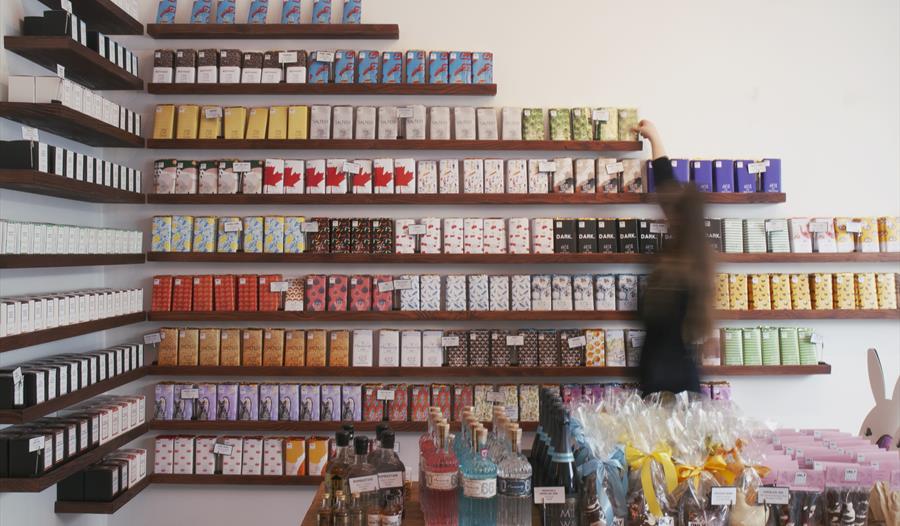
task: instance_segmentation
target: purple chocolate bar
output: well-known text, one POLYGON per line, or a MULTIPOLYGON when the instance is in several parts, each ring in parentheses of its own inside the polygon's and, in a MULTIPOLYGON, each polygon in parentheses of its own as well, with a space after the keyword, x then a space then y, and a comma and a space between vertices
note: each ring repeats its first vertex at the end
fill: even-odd
POLYGON ((301 384, 300 421, 320 421, 320 386, 316 384, 301 384))
POLYGON ((762 187, 764 192, 781 192, 781 159, 775 158, 768 158, 763 160, 766 164, 766 170, 763 174, 762 179, 762 187))
POLYGON ((258 420, 259 398, 259 384, 255 383, 243 383, 239 385, 239 401, 238 420, 247 421, 254 421, 258 420))
POLYGON ((651 160, 646 161, 647 193, 655 193, 655 178, 652 159, 651 160))
POLYGON ((674 178, 678 183, 685 184, 689 183, 689 164, 687 159, 672 159, 670 160, 674 178))
POLYGON ((712 161, 706 160, 694 160, 690 162, 691 170, 691 179, 700 191, 707 192, 713 192, 713 178, 712 161))
POLYGON ((757 184, 756 175, 749 172, 749 164, 753 161, 747 160, 739 160, 735 162, 735 168, 736 190, 741 193, 751 193, 756 192, 756 188, 757 184))
POLYGON ((198 385, 198 397, 195 406, 195 415, 197 420, 209 421, 215 419, 215 412, 217 397, 217 388, 216 384, 208 383, 202 383, 198 385))
POLYGON ((719 159, 714 161, 713 166, 713 172, 715 187, 715 192, 724 193, 732 193, 735 189, 734 160, 719 159))
POLYGON ((300 386, 297 384, 281 384, 279 387, 279 397, 278 420, 285 421, 298 421, 300 413, 300 386))
POLYGON ((227 420, 233 421, 237 419, 238 397, 238 384, 234 383, 222 383, 217 385, 217 399, 216 420, 222 421, 227 420))
POLYGON ((259 384, 259 408, 258 419, 262 421, 274 421, 278 420, 278 414, 277 410, 279 397, 279 388, 278 384, 267 383, 259 384))
POLYGON ((362 421, 362 389, 361 385, 342 385, 341 388, 341 421, 362 421))
POLYGON ((156 385, 155 390, 155 411, 154 420, 171 420, 173 415, 174 395, 174 384, 169 384, 161 383, 156 385))
POLYGON ((192 384, 176 384, 174 388, 173 411, 172 420, 192 420, 193 418, 194 399, 189 395, 187 399, 183 396, 188 393, 181 393, 185 390, 192 390, 196 388, 196 386, 192 384))
POLYGON ((340 421, 341 401, 341 385, 321 385, 321 398, 320 421, 340 421))

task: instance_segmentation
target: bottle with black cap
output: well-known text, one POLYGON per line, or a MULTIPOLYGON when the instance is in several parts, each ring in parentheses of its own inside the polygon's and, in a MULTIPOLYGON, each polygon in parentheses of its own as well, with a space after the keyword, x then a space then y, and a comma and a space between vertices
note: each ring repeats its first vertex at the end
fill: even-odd
POLYGON ((369 439, 365 436, 356 436, 353 441, 354 459, 349 468, 348 477, 348 485, 351 495, 358 496, 356 500, 360 509, 365 511, 367 524, 376 524, 380 522, 380 507, 378 503, 378 479, 375 467, 367 461, 369 449, 369 439))
POLYGON ((384 508, 390 499, 397 498, 402 505, 404 496, 405 474, 405 466, 394 450, 395 436, 394 431, 386 430, 381 433, 381 448, 378 450, 379 454, 376 458, 374 464, 378 476, 379 488, 379 505, 384 508))
POLYGON ((325 492, 335 495, 340 491, 346 495, 347 487, 347 477, 350 465, 353 459, 349 445, 350 443, 349 437, 346 431, 337 431, 335 440, 336 446, 336 452, 333 458, 328 462, 325 472, 325 492))
POLYGON ((389 424, 383 422, 378 424, 375 429, 375 440, 371 442, 371 450, 368 456, 368 462, 374 465, 376 460, 380 454, 380 449, 382 448, 381 441, 381 437, 384 432, 390 429, 389 424))

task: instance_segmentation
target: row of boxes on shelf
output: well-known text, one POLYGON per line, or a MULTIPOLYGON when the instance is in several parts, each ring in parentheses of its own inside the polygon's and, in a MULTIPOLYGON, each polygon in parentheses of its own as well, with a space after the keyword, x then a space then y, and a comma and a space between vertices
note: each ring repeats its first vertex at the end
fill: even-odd
POLYGON ((0 338, 24 333, 60 327, 139 312, 143 311, 143 289, 89 289, 63 292, 52 292, 26 296, 0 297, 0 338))
POLYGON ((106 443, 140 426, 145 423, 146 399, 144 395, 115 396, 107 395, 94 398, 88 402, 65 410, 55 417, 46 417, 27 424, 11 426, 0 430, 0 477, 36 477, 47 473, 89 450, 106 443))
POLYGON ((64 479, 57 484, 57 500, 68 502, 110 502, 146 478, 147 474, 147 449, 120 449, 108 455, 104 456, 102 460, 64 479))
POLYGON ((15 221, 0 219, 0 254, 140 254, 142 250, 142 231, 137 231, 83 226, 15 221))
POLYGON ((818 345, 821 337, 808 328, 786 327, 750 327, 748 328, 720 328, 719 353, 704 353, 702 362, 706 365, 744 366, 811 365, 818 364, 818 345))
POLYGON ((19 364, 15 367, 0 368, 0 409, 24 409, 80 390, 144 366, 143 344, 131 343, 89 353, 53 355, 19 364))
POLYGON ((288 476, 323 475, 329 456, 329 437, 239 436, 223 436, 158 435, 155 439, 154 474, 212 475, 216 474, 233 475, 255 475, 288 476))
POLYGON ((846 273, 776 274, 715 274, 715 308, 723 310, 811 310, 896 309, 898 298, 898 281, 895 273, 846 273))
POLYGON ((706 221, 707 235, 718 250, 727 253, 807 253, 900 252, 900 217, 867 217, 853 218, 847 217, 819 218, 799 217, 784 219, 749 219, 727 218, 719 220, 710 219, 706 221))
POLYGON ((43 173, 132 192, 141 192, 141 171, 58 146, 54 146, 41 142, 26 140, 16 140, 14 141, 0 141, 0 168, 9 169, 35 170, 43 173))
POLYGON ((175 311, 309 311, 508 311, 637 311, 639 301, 639 289, 644 290, 645 275, 632 274, 582 274, 490 275, 484 274, 458 275, 319 275, 285 278, 280 274, 248 275, 159 275, 154 277, 151 310, 156 312, 175 311))
POLYGON ((156 106, 153 139, 348 139, 487 140, 546 140, 549 114, 549 136, 551 140, 607 140, 636 141, 637 110, 632 108, 606 108, 599 111, 608 121, 594 120, 592 116, 598 113, 590 108, 560 108, 552 109, 503 107, 499 122, 496 108, 455 107, 414 105, 406 106, 338 106, 316 105, 312 106, 232 107, 163 104, 156 106), (610 117, 613 113, 617 115, 615 124, 610 117))
POLYGON ((158 365, 165 366, 367 367, 545 367, 614 367, 637 366, 644 340, 644 331, 633 329, 451 329, 421 330, 369 329, 340 330, 271 328, 267 329, 162 328, 158 350, 158 365))
POLYGON ((154 51, 153 83, 200 84, 270 84, 274 83, 347 84, 493 84, 493 54, 489 52, 448 51, 433 51, 426 54, 424 50, 396 51, 361 50, 313 51, 297 50, 243 51, 236 49, 164 49, 154 51))
MULTIPOLYGON (((849 468, 856 464, 892 473, 900 470, 900 459, 895 451, 887 451, 878 444, 873 443, 871 439, 832 429, 791 429, 785 428, 776 430, 768 439, 768 445, 773 455, 766 455, 767 463, 773 470, 792 469, 802 469, 808 475, 818 472, 820 475, 829 468, 836 467, 829 464, 834 462, 847 464, 849 468)), ((769 484, 770 477, 764 477, 763 484, 769 484)))
MULTIPOLYGON (((236 0, 215 0, 216 8, 213 12, 213 0, 194 0, 191 11, 190 24, 234 24, 236 16, 236 0)), ((302 19, 314 24, 330 24, 332 20, 332 0, 314 0, 310 17, 302 16, 301 0, 283 0, 280 20, 282 24, 300 24, 302 19)), ((361 20, 362 0, 344 0, 341 12, 341 24, 359 24, 361 20)), ((253 0, 250 4, 247 16, 247 24, 266 24, 268 14, 268 0, 253 0)), ((170 24, 175 23, 177 0, 159 0, 156 20, 157 24, 170 24)))
POLYGON ((59 103, 71 109, 135 135, 141 135, 142 123, 142 115, 119 105, 105 98, 101 95, 71 80, 55 76, 23 76, 11 75, 9 79, 9 102, 36 103, 59 103))

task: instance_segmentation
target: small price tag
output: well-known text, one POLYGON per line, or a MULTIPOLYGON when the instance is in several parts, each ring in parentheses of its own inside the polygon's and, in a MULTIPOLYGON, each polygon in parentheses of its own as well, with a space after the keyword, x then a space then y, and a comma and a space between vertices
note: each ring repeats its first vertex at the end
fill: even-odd
POLYGON ((223 115, 223 111, 221 107, 208 107, 204 109, 204 115, 206 119, 221 118, 223 115))
POLYGON ((664 234, 668 233, 668 227, 666 223, 652 222, 649 226, 650 233, 657 234, 664 234))
POLYGON ((228 221, 224 223, 223 228, 224 232, 237 232, 242 230, 242 222, 238 220, 234 220, 232 221, 228 221))
POLYGON ((349 162, 345 162, 342 169, 345 173, 352 174, 359 174, 361 171, 361 166, 357 163, 349 162))
POLYGON ((557 169, 555 161, 539 161, 538 166, 538 172, 555 172, 557 169))
POLYGON ((508 335, 506 338, 506 342, 507 346, 520 346, 524 345, 524 335, 508 335))
POLYGON ((72 7, 71 0, 61 0, 60 4, 62 9, 70 13, 72 12, 72 7))
POLYGON ((579 336, 577 337, 568 338, 567 342, 570 349, 580 347, 586 346, 586 336, 579 336))
POLYGON ((370 476, 350 478, 349 481, 349 486, 351 494, 360 494, 375 491, 379 489, 378 482, 378 475, 370 475, 370 476))
POLYGON ((319 227, 318 222, 305 222, 301 223, 301 232, 319 232, 319 227))
POLYGON ((427 232, 427 226, 423 224, 414 224, 407 227, 408 233, 410 235, 425 235, 427 232))
POLYGON ((753 174, 757 174, 762 173, 766 171, 766 162, 755 162, 753 163, 748 163, 747 167, 748 173, 753 174))
POLYGON ((501 392, 492 391, 486 393, 486 400, 490 402, 505 402, 507 397, 501 392))
POLYGON ((398 118, 403 119, 408 119, 413 118, 413 109, 410 107, 398 107, 398 118))
POLYGON ((237 173, 249 172, 251 169, 251 162, 235 162, 233 165, 233 171, 237 173))
POLYGON ((12 371, 13 384, 18 384, 22 383, 23 379, 23 375, 21 367, 18 367, 12 371))
POLYGON ((157 332, 156 333, 152 333, 144 335, 144 344, 155 344, 161 342, 161 333, 157 332))
POLYGON ((35 141, 35 142, 39 140, 38 130, 35 128, 27 126, 22 126, 22 136, 24 140, 35 141))
POLYGON ((233 446, 228 444, 216 443, 213 449, 213 454, 220 455, 231 456, 233 452, 233 446))
POLYGON ((316 61, 330 63, 334 62, 335 57, 335 53, 331 51, 316 51, 316 61))
POLYGON ((199 398, 199 389, 193 388, 188 388, 186 389, 182 389, 180 394, 182 399, 195 399, 199 398))
POLYGON ((393 290, 407 290, 413 288, 412 280, 406 279, 401 279, 397 280, 393 280, 393 290))
POLYGON ((844 473, 844 482, 856 482, 858 479, 858 468, 845 468, 844 473))
POLYGON ((39 451, 39 450, 43 449, 45 444, 45 440, 44 436, 38 436, 40 437, 35 437, 29 440, 29 452, 39 451))
POLYGON ((565 504, 565 493, 563 487, 534 487, 534 503, 539 505, 548 504, 565 504))
POLYGON ((617 162, 611 163, 606 165, 606 171, 608 175, 624 172, 624 162, 617 162))
POLYGON ((296 63, 298 60, 298 55, 296 51, 282 51, 278 53, 278 60, 280 64, 289 63, 296 63))
POLYGON ((638 334, 632 334, 630 339, 632 347, 637 348, 642 348, 644 344, 645 334, 640 333, 638 334))
POLYGON ((389 292, 394 290, 394 286, 393 282, 382 282, 378 283, 378 288, 379 292, 389 292))
POLYGON ((657 526, 675 526, 674 519, 673 517, 667 516, 660 516, 657 522, 657 526))
POLYGON ((62 64, 57 64, 56 69, 58 78, 65 78, 65 70, 66 72, 65 66, 61 65, 62 64))
POLYGON ((393 401, 395 398, 395 391, 390 389, 378 389, 376 399, 384 401, 393 401))
POLYGON ((821 233, 828 232, 829 228, 829 222, 821 220, 817 220, 815 221, 811 221, 808 226, 810 233, 821 233))
POLYGON ((823 340, 821 336, 817 333, 812 333, 810 336, 810 342, 814 344, 818 344, 823 342, 823 340))
POLYGON ((783 224, 779 223, 779 222, 767 220, 765 223, 765 232, 779 231, 783 231, 783 224))
POLYGON ((801 486, 805 486, 807 482, 807 474, 802 471, 796 471, 794 478, 794 485, 801 486))
POLYGON ((592 120, 599 122, 607 122, 609 119, 609 110, 592 110, 592 120))
POLYGON ((710 502, 714 506, 734 505, 736 501, 736 487, 713 487, 712 490, 710 502))
POLYGON ((864 463, 865 461, 865 455, 862 453, 857 453, 856 458, 856 462, 859 463, 864 463))
POLYGON ((378 473, 378 485, 380 489, 397 488, 403 487, 403 472, 399 471, 393 472, 378 473))
POLYGON ((270 283, 270 292, 287 292, 289 286, 289 282, 283 281, 276 281, 270 283))
POLYGON ((819 461, 813 461, 812 465, 812 469, 815 471, 825 471, 825 466, 823 462, 819 461))
POLYGON ((454 347, 459 345, 459 336, 443 336, 441 339, 441 347, 454 347))
POLYGON ((862 228, 862 223, 858 221, 852 221, 846 224, 846 231, 852 233, 857 233, 861 232, 862 228))
POLYGON ((757 488, 758 504, 768 504, 785 505, 789 503, 790 491, 788 487, 769 487, 761 486, 757 488))

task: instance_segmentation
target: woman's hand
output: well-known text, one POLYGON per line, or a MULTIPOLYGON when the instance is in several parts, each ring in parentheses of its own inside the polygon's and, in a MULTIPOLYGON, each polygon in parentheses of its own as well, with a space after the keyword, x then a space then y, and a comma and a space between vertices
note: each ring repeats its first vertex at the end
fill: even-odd
POLYGON ((649 140, 651 144, 652 158, 655 159, 666 155, 663 146, 660 135, 654 123, 648 120, 641 120, 638 125, 632 128, 632 131, 638 133, 649 140))

